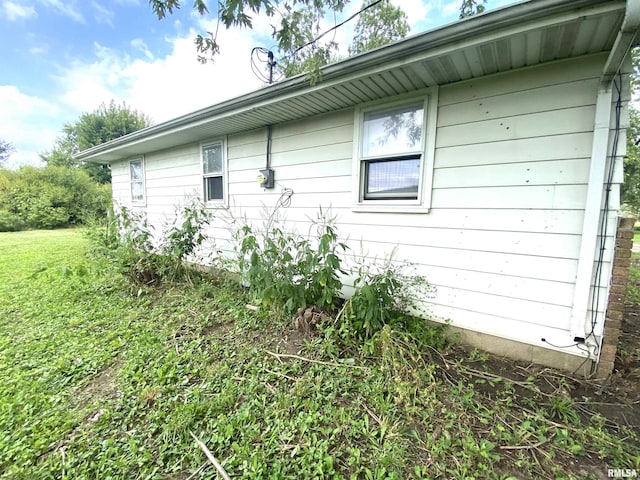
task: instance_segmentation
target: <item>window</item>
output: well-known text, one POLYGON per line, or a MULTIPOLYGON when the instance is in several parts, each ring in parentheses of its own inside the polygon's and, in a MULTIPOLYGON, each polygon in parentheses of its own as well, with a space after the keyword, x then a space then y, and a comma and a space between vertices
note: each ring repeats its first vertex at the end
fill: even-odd
POLYGON ((435 92, 431 91, 426 96, 384 106, 377 106, 361 109, 356 112, 356 164, 354 170, 356 179, 357 205, 356 209, 383 211, 407 211, 428 209, 429 205, 433 163, 432 158, 435 134, 435 107, 438 103, 434 99, 435 92))
POLYGON ((145 199, 144 182, 144 170, 143 159, 138 159, 129 162, 130 170, 130 181, 131 199, 132 203, 144 203, 145 199))
POLYGON ((205 202, 221 202, 225 200, 225 196, 224 175, 225 171, 224 158, 224 146, 222 141, 208 144, 202 146, 203 175, 204 183, 204 196, 205 202))

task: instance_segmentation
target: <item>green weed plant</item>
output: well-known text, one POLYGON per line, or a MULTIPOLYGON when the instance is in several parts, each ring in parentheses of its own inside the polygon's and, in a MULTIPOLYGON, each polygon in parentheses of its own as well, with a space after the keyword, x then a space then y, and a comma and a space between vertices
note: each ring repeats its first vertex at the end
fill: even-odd
POLYGON ((347 245, 339 240, 334 217, 321 209, 311 224, 309 235, 304 236, 296 231, 288 229, 282 221, 270 217, 260 230, 247 223, 236 226, 232 234, 236 241, 238 268, 249 287, 256 295, 261 306, 281 308, 284 313, 291 314, 300 308, 311 305, 331 311, 335 308, 342 285, 340 277, 346 273, 342 265, 341 257, 348 249, 347 245))

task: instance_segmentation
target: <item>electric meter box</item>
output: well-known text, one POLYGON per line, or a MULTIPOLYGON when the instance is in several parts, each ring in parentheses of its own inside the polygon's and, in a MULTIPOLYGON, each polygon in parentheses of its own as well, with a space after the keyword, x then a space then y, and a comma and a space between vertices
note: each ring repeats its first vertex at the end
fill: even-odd
POLYGON ((259 174, 257 178, 258 182, 262 188, 266 188, 269 189, 274 188, 274 170, 270 168, 259 170, 259 174))

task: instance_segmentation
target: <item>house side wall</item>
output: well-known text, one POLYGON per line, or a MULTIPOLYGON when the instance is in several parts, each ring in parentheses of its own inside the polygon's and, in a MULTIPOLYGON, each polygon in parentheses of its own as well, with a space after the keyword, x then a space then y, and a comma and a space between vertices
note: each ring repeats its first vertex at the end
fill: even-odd
MULTIPOLYGON (((435 288, 434 296, 428 300, 432 317, 451 321, 454 326, 543 347, 567 344, 588 177, 597 84, 605 57, 596 55, 440 87, 431 212, 420 214, 368 213, 353 211, 353 157, 354 113, 353 108, 274 127, 271 162, 276 175, 276 189, 262 190, 256 180, 259 169, 265 166, 266 129, 230 136, 227 140, 228 180, 231 212, 258 225, 275 208, 283 188, 294 190, 290 205, 278 212, 300 231, 306 234, 320 205, 337 216, 339 233, 348 241, 352 253, 380 259, 397 248, 397 260, 410 260, 435 288)), ((198 144, 145 155, 147 211, 150 220, 159 226, 190 193, 202 197, 202 179, 198 144)), ((128 184, 123 186, 127 166, 123 163, 114 166, 114 199, 127 205, 128 184)), ((229 233, 222 225, 210 229, 218 248, 229 251, 229 233)), ((600 310, 605 308, 611 261, 608 255, 603 264, 600 310)), ((614 226, 608 230, 605 247, 612 252, 614 226)), ((617 210, 617 194, 614 190, 610 206, 617 210)), ((572 348, 561 351, 581 355, 580 349, 572 348)))

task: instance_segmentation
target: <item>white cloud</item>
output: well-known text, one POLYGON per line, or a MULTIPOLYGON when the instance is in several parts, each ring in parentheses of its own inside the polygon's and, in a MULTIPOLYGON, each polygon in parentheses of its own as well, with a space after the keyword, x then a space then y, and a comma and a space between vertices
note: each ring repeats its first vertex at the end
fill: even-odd
MULTIPOLYGON (((266 39, 256 37, 269 32, 269 23, 259 20, 253 30, 230 30, 220 29, 219 36, 222 52, 213 62, 203 66, 198 62, 194 42, 195 31, 191 31, 183 36, 167 40, 171 45, 171 53, 162 57, 154 58, 142 39, 131 40, 132 49, 130 53, 112 49, 94 42, 94 57, 92 61, 75 60, 57 67, 56 73, 52 75, 47 99, 29 95, 14 85, 0 85, 0 137, 14 145, 17 151, 10 156, 9 167, 15 167, 22 164, 36 164, 40 162, 38 154, 52 148, 55 140, 60 135, 64 123, 76 120, 81 113, 93 111, 102 103, 125 101, 130 106, 150 116, 156 122, 161 122, 261 87, 261 82, 251 73, 250 56, 252 46, 265 44, 266 39)), ((204 22, 199 25, 203 32, 212 27, 204 22)))
POLYGON ((144 40, 140 38, 136 38, 136 39, 131 40, 130 45, 137 50, 138 50, 144 54, 147 59, 151 60, 154 58, 152 54, 144 40))
POLYGON ((43 55, 49 52, 49 46, 47 45, 42 45, 40 46, 36 46, 29 48, 29 52, 33 55, 43 55))
POLYGON ((97 23, 107 24, 113 27, 114 12, 92 0, 90 5, 95 9, 94 18, 97 23))
POLYGON ((391 0, 392 4, 402 9, 407 15, 410 27, 412 31, 415 30, 418 25, 424 23, 428 20, 428 16, 432 8, 430 3, 425 3, 424 1, 414 0, 391 0))
POLYGON ((41 4, 46 7, 54 9, 58 13, 62 15, 66 16, 77 22, 82 23, 86 22, 83 16, 79 11, 76 6, 76 0, 39 0, 41 4))
POLYGON ((59 135, 62 126, 61 121, 62 111, 58 106, 46 100, 23 93, 16 86, 0 86, 0 103, 3 107, 0 111, 0 138, 12 144, 17 151, 11 154, 8 167, 12 167, 23 164, 39 164, 39 153, 51 148, 55 138, 59 135))
POLYGON ((163 58, 154 58, 142 40, 134 39, 131 43, 134 48, 143 52, 146 58, 135 58, 120 51, 116 51, 98 44, 94 44, 95 60, 89 63, 77 60, 70 65, 61 69, 56 78, 57 82, 64 90, 59 99, 70 111, 92 111, 102 103, 107 103, 111 100, 124 101, 133 108, 151 116, 158 123, 261 87, 260 81, 252 74, 250 67, 250 56, 251 48, 261 43, 255 38, 256 30, 226 30, 221 27, 218 37, 222 52, 213 62, 202 66, 197 60, 197 55, 193 39, 196 33, 192 31, 186 36, 172 39, 172 52, 163 58))
POLYGON ((2 7, 6 16, 8 20, 13 21, 20 19, 26 19, 36 17, 37 13, 35 9, 32 5, 25 5, 16 3, 12 1, 5 1, 2 3, 2 7))
POLYGON ((447 3, 442 6, 442 11, 444 16, 449 16, 459 12, 461 3, 460 0, 454 0, 448 3, 447 3))

